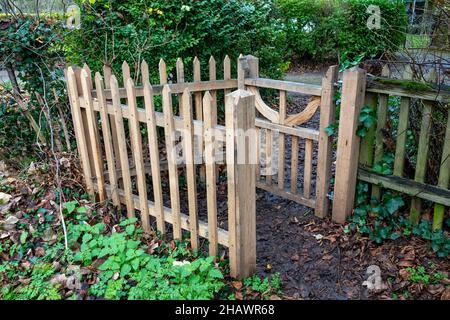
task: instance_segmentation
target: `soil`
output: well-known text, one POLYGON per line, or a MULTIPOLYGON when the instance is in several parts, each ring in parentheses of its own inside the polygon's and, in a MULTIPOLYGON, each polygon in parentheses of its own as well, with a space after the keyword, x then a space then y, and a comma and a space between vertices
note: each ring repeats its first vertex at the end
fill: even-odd
MULTIPOLYGON (((378 246, 367 238, 355 233, 348 234, 344 232, 344 226, 333 223, 330 218, 322 219, 316 218, 312 209, 274 195, 268 192, 257 189, 256 199, 257 259, 257 273, 262 276, 269 276, 276 272, 280 273, 283 283, 283 299, 391 299, 396 296, 400 299, 414 298, 419 299, 435 299, 450 293, 443 284, 433 285, 413 284, 405 280, 407 276, 404 268, 422 265, 446 273, 450 268, 449 259, 438 258, 431 251, 428 243, 416 238, 399 239, 378 246), (369 292, 363 283, 368 277, 367 268, 372 265, 380 266, 383 289, 369 292)), ((218 225, 227 230, 227 195, 226 182, 218 183, 217 195, 218 211, 218 225)), ((288 114, 300 112, 309 101, 309 97, 302 95, 289 95, 288 114)), ((207 222, 206 209, 206 192, 198 190, 199 219, 207 222)), ((310 128, 318 130, 320 114, 318 113, 305 125, 310 128)), ((302 166, 299 165, 298 186, 301 193, 302 179, 302 166)), ((181 212, 188 212, 187 201, 182 200, 181 212)), ((286 159, 290 159, 290 138, 286 146, 286 159)), ((289 160, 286 164, 286 184, 289 184, 289 160)), ((187 191, 185 187, 180 193, 181 199, 187 199, 187 191)), ((315 175, 316 154, 313 153, 313 180, 315 175)), ((298 156, 302 165, 304 155, 301 150, 298 156)), ((166 205, 170 206, 169 198, 166 196, 166 205)))

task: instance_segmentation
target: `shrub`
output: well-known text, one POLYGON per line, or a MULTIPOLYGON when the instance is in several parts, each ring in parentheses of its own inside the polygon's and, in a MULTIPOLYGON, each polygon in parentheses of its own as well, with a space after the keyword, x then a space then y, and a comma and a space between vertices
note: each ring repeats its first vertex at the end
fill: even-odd
MULTIPOLYGON (((77 0, 81 7, 81 28, 68 34, 65 45, 66 55, 69 61, 78 65, 86 63, 95 71, 100 71, 104 63, 111 65, 114 72, 119 75, 121 64, 125 59, 134 70, 144 58, 149 63, 152 82, 159 82, 157 68, 159 59, 163 58, 166 62, 169 75, 174 71, 176 58, 181 57, 189 64, 185 69, 187 77, 191 72, 191 61, 196 55, 205 66, 211 54, 219 61, 227 54, 234 60, 240 54, 252 54, 261 58, 261 68, 270 76, 280 76, 283 70, 284 34, 272 0, 207 0, 182 0, 172 1, 158 0, 154 1, 130 0, 115 2, 104 0, 77 0), (95 39, 95 41, 86 41, 86 39, 95 39)), ((207 68, 202 68, 202 72, 207 76, 207 68)), ((219 62, 218 71, 220 76, 221 67, 219 62)))
POLYGON ((292 54, 302 57, 304 56, 322 59, 344 54, 351 59, 361 54, 368 56, 378 55, 387 50, 394 50, 400 45, 404 43, 407 20, 406 10, 402 1, 394 0, 277 0, 284 22, 289 49, 292 54), (370 29, 366 26, 371 13, 366 12, 369 5, 375 5, 380 7, 381 17, 381 29, 370 29))

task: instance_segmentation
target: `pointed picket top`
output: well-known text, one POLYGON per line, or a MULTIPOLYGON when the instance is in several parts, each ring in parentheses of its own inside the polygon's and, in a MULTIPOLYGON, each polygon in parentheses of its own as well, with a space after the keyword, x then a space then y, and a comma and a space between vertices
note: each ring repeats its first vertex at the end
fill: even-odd
POLYGON ((91 75, 91 71, 88 65, 86 64, 88 63, 84 63, 83 68, 81 69, 85 70, 88 75, 91 75))
POLYGON ((428 73, 425 78, 427 82, 432 83, 434 83, 433 84, 438 82, 438 76, 437 72, 435 68, 432 68, 428 73))
POLYGON ((149 82, 149 71, 147 62, 144 60, 143 59, 141 63, 141 67, 142 83, 145 84, 147 82, 149 82))
POLYGON ((226 55, 223 62, 224 76, 224 80, 227 80, 231 79, 231 64, 230 59, 228 55, 226 55))
POLYGON ((210 80, 216 80, 216 62, 213 56, 211 55, 208 64, 209 62, 209 76, 210 80))
POLYGON ((185 81, 184 76, 184 66, 183 62, 181 58, 178 58, 176 62, 176 69, 177 79, 177 83, 181 83, 185 81))
POLYGON ((110 79, 110 87, 111 89, 115 88, 113 89, 118 89, 118 81, 115 75, 112 75, 110 79))
POLYGON ((70 76, 75 75, 75 72, 73 66, 69 66, 67 69, 67 73, 68 77, 70 74, 70 76))
POLYGON ((167 75, 166 64, 164 60, 162 59, 160 59, 159 64, 159 68, 160 84, 167 84, 167 75))
POLYGON ((200 62, 197 56, 195 56, 193 62, 193 75, 194 81, 201 81, 200 63, 200 62))
POLYGON ((86 74, 83 77, 87 78, 88 82, 88 87, 92 89, 92 80, 91 75, 92 77, 91 71, 88 65, 85 63, 83 66, 82 71, 86 74))
POLYGON ((410 64, 407 64, 405 67, 403 74, 403 80, 412 80, 413 78, 413 72, 412 68, 410 64))
POLYGON ((89 68, 82 67, 84 68, 81 71, 81 75, 80 73, 81 79, 89 79, 91 74, 90 75, 90 71, 89 68))
POLYGON ((205 102, 208 103, 210 103, 212 99, 212 97, 209 91, 206 91, 203 98, 203 104, 205 107, 205 102))
POLYGON ((387 64, 385 64, 382 69, 381 76, 384 77, 389 78, 391 73, 390 70, 389 65, 387 64))
POLYGON ((243 54, 241 52, 238 57, 238 59, 239 59, 243 58, 243 54))
POLYGON ((98 72, 96 72, 95 75, 95 81, 97 82, 98 81, 102 81, 103 79, 100 73, 98 72))
POLYGON ((125 60, 122 64, 122 66, 123 82, 125 86, 125 84, 130 77, 130 68, 127 62, 125 60))

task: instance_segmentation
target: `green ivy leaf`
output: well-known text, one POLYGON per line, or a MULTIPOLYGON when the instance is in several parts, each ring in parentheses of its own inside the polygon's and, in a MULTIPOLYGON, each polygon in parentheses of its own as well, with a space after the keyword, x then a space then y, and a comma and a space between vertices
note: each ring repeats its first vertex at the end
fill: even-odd
POLYGON ((404 202, 402 198, 400 197, 394 197, 387 201, 386 206, 386 208, 390 214, 392 214, 399 210, 403 205, 404 207, 404 202))

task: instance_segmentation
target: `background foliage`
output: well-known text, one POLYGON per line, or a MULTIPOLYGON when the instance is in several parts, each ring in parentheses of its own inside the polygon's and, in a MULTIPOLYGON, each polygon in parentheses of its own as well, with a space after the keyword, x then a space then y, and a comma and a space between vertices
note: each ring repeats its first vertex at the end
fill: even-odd
POLYGON ((299 57, 306 56, 319 59, 333 57, 346 54, 349 58, 353 58, 360 54, 368 56, 378 55, 387 50, 393 50, 404 43, 405 32, 407 24, 407 16, 405 7, 402 1, 395 0, 277 0, 281 12, 284 19, 287 41, 290 53, 299 57), (369 5, 379 6, 381 11, 381 29, 367 29, 367 22, 371 14, 366 12, 369 5))
MULTIPOLYGON (((286 66, 283 62, 285 38, 277 11, 271 0, 212 0, 164 1, 130 0, 115 2, 104 0, 86 1, 82 0, 78 2, 82 8, 81 19, 81 29, 72 32, 65 37, 65 53, 69 62, 79 65, 86 62, 93 70, 100 71, 104 63, 112 66, 114 72, 119 75, 122 61, 127 61, 134 70, 144 58, 149 63, 152 81, 159 82, 157 75, 157 67, 159 59, 165 59, 169 73, 173 71, 177 57, 183 57, 185 64, 191 62, 194 56, 198 56, 202 63, 206 64, 211 54, 220 62, 227 53, 233 60, 240 54, 253 54, 261 59, 261 69, 269 76, 280 77, 286 66), (95 39, 95 41, 86 41, 86 39, 95 39)), ((188 75, 193 67, 186 67, 186 74, 188 75)), ((207 68, 202 68, 205 78, 207 73, 207 68)), ((219 63, 218 71, 222 69, 219 63)))

